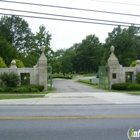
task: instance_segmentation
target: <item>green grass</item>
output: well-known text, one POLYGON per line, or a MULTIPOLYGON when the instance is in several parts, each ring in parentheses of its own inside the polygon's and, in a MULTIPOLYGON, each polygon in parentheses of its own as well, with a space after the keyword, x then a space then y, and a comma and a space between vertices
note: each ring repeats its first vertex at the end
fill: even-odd
POLYGON ((90 83, 90 82, 89 78, 88 80, 82 80, 78 81, 80 80, 76 81, 74 81, 85 85, 87 85, 91 87, 98 88, 99 86, 100 85, 90 83))
POLYGON ((17 94, 13 95, 9 94, 11 95, 4 95, 0 94, 0 100, 7 99, 19 99, 32 98, 41 98, 45 96, 43 95, 15 95, 17 94))
POLYGON ((0 92, 0 96, 2 94, 11 94, 16 95, 17 94, 24 95, 31 94, 29 95, 36 94, 40 95, 39 94, 41 95, 42 94, 47 94, 51 92, 56 90, 56 88, 49 89, 51 88, 49 86, 48 89, 44 91, 40 92, 29 92, 21 93, 7 92, 0 92))
POLYGON ((140 91, 118 91, 116 92, 126 93, 132 95, 140 95, 140 91))
POLYGON ((83 74, 84 77, 89 77, 98 75, 95 73, 86 73, 88 74, 83 74))
POLYGON ((7 93, 3 92, 5 93, 0 93, 0 100, 5 99, 18 99, 33 98, 41 98, 45 96, 45 94, 47 94, 51 92, 56 90, 56 88, 49 89, 49 88, 48 86, 48 90, 41 92, 36 92, 30 93, 32 92, 28 93, 7 93))

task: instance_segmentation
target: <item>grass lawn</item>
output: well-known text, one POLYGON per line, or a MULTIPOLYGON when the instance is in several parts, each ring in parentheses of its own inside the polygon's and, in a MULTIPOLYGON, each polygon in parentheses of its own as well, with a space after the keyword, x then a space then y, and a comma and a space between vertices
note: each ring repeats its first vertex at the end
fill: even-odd
POLYGON ((126 93, 132 95, 140 95, 140 91, 118 91, 116 92, 126 93))
POLYGON ((85 85, 91 86, 89 87, 99 88, 99 85, 95 84, 90 84, 90 81, 88 80, 83 80, 79 81, 74 81, 85 85))
POLYGON ((90 77, 98 75, 95 73, 86 73, 88 74, 83 74, 84 77, 90 77))
POLYGON ((88 83, 89 81, 90 80, 84 80, 80 81, 75 81, 82 84, 87 85, 91 87, 105 90, 112 92, 122 93, 126 93, 132 95, 140 95, 140 91, 125 91, 115 90, 104 88, 100 88, 99 85, 93 85, 88 83), (82 83, 82 81, 83 81, 83 82, 82 83), (85 82, 85 83, 84 84, 84 82, 85 82), (87 83, 86 83, 86 82, 87 82, 87 83))
POLYGON ((0 100, 7 99, 18 99, 33 98, 41 98, 45 96, 45 94, 47 94, 51 92, 56 90, 56 88, 49 89, 48 87, 48 90, 41 92, 37 92, 33 93, 35 92, 31 93, 0 93, 0 100))
POLYGON ((17 94, 19 95, 13 94, 14 95, 9 94, 5 95, 0 94, 0 100, 7 99, 19 99, 32 98, 41 98, 45 96, 43 95, 21 95, 17 94))

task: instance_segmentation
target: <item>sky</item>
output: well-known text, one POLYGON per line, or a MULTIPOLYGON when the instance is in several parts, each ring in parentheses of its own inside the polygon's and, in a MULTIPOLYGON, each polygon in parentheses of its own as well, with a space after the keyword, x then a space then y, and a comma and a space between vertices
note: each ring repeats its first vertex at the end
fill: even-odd
MULTIPOLYGON (((115 26, 96 24, 82 23, 76 22, 72 22, 53 20, 43 19, 31 18, 23 17, 24 20, 27 21, 33 33, 35 33, 39 31, 39 26, 43 24, 52 36, 51 44, 51 48, 55 51, 59 49, 64 48, 66 49, 72 46, 76 43, 80 43, 83 39, 85 39, 87 35, 94 34, 98 37, 99 37, 100 42, 105 42, 105 40, 108 36, 108 33, 112 31, 115 26)), ((140 0, 122 0, 69 0, 29 0, 8 0, 11 1, 23 2, 32 3, 49 5, 60 6, 78 8, 95 10, 122 13, 132 14, 136 15, 140 15, 140 0), (126 4, 117 4, 119 3, 128 3, 126 4), (127 5, 129 4, 135 4, 133 5, 127 5), (117 2, 115 3, 110 3, 112 2, 117 2)), ((65 15, 70 16, 75 16, 79 17, 96 19, 117 21, 122 22, 127 22, 137 24, 135 23, 140 24, 140 17, 117 15, 105 13, 93 12, 77 10, 67 9, 53 8, 55 7, 25 5, 23 4, 17 4, 6 2, 6 0, 2 0, 4 1, 0 1, 0 8, 8 8, 16 10, 22 10, 46 13, 53 14, 65 15)), ((39 15, 26 13, 22 13, 16 12, 12 10, 2 10, 0 9, 0 13, 8 13, 9 15, 14 14, 20 14, 31 16, 40 16, 52 18, 60 18, 62 19, 64 17, 57 17, 46 15, 39 15)), ((92 22, 98 22, 96 21, 89 21, 92 22)), ((64 19, 69 19, 70 21, 70 18, 66 18, 64 19)), ((74 20, 79 20, 77 19, 71 19, 74 20)))

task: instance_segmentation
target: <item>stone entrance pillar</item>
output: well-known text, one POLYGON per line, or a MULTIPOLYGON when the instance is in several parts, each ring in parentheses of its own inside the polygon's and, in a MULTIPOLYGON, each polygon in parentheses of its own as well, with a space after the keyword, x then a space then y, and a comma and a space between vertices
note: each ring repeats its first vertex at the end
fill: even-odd
POLYGON ((111 88, 112 84, 118 83, 119 82, 120 72, 120 66, 119 62, 114 53, 114 46, 111 46, 110 51, 111 49, 111 54, 108 60, 108 66, 109 70, 108 74, 109 78, 109 88, 111 88))
POLYGON ((38 65, 37 63, 38 69, 38 75, 39 85, 44 85, 44 90, 47 90, 47 59, 44 53, 45 49, 45 47, 42 47, 42 49, 41 47, 42 53, 38 61, 38 65))

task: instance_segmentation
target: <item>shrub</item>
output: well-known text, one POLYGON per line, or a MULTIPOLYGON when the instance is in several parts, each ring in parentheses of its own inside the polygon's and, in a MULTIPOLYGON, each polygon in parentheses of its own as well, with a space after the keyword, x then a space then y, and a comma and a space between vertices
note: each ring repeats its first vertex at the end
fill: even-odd
POLYGON ((19 83, 19 76, 13 72, 9 73, 4 73, 0 75, 0 78, 3 84, 4 84, 8 87, 16 87, 19 83))
POLYGON ((25 86, 25 88, 26 86, 31 93, 32 89, 33 88, 38 89, 39 92, 40 90, 40 92, 44 90, 44 85, 38 85, 33 84, 25 86))
POLYGON ((3 92, 12 92, 12 87, 3 87, 3 92))
POLYGON ((68 79, 72 79, 72 78, 71 74, 70 76, 67 76, 63 75, 65 76, 61 75, 53 75, 52 79, 53 78, 61 78, 68 79))
POLYGON ((113 84, 112 87, 112 89, 117 90, 126 90, 128 88, 126 87, 132 84, 133 83, 116 83, 118 84, 113 84))
POLYGON ((0 68, 7 68, 7 67, 3 59, 0 57, 0 68))
POLYGON ((133 85, 128 85, 127 88, 127 90, 131 90, 138 91, 140 90, 140 85, 138 84, 131 84, 133 85))
POLYGON ((18 59, 14 59, 16 62, 16 66, 19 68, 24 68, 25 67, 22 61, 18 59))
POLYGON ((12 91, 10 92, 19 93, 25 93, 29 92, 27 88, 25 87, 20 86, 18 87, 12 88, 12 91))
POLYGON ((135 91, 139 91, 140 89, 140 84, 126 83, 116 83, 118 84, 113 84, 112 87, 112 89, 117 90, 130 90, 133 91, 131 90, 135 91))
POLYGON ((43 91, 44 87, 43 85, 27 85, 29 86, 25 86, 11 87, 2 87, 0 88, 0 92, 5 92, 18 93, 22 93, 35 92, 39 92, 43 91))
POLYGON ((140 84, 140 72, 137 72, 136 77, 136 82, 140 84))
POLYGON ((40 91, 36 88, 31 88, 31 92, 38 92, 40 91))
POLYGON ((4 92, 4 89, 2 88, 0 88, 0 92, 4 92))

